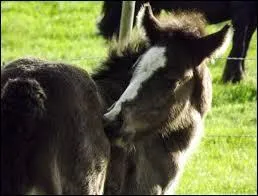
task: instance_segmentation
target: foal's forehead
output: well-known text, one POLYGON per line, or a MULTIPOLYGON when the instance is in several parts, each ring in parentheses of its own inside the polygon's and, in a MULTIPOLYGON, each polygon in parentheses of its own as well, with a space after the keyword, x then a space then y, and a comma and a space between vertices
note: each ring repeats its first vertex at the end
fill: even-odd
POLYGON ((139 93, 140 90, 143 85, 143 83, 147 82, 154 74, 157 70, 161 68, 166 66, 166 63, 167 59, 165 54, 166 50, 166 48, 164 47, 157 46, 150 48, 141 58, 137 63, 136 61, 135 69, 131 80, 127 88, 119 99, 118 101, 122 102, 121 103, 135 99, 139 93))
POLYGON ((151 77, 153 73, 157 70, 162 67, 165 67, 167 58, 165 54, 166 52, 166 48, 163 46, 153 46, 155 47, 151 47, 141 58, 140 61, 137 61, 135 66, 136 66, 135 70, 133 74, 133 80, 136 75, 138 75, 139 76, 147 72, 149 73, 148 76, 151 77))
POLYGON ((128 86, 124 92, 114 105, 114 106, 105 116, 110 119, 112 120, 116 118, 116 116, 120 113, 122 104, 129 101, 136 99, 136 98, 140 91, 143 84, 144 83, 148 82, 148 81, 154 74, 157 70, 166 66, 167 62, 166 51, 166 47, 160 46, 154 46, 144 53, 139 61, 136 62, 134 71, 133 76, 128 86))

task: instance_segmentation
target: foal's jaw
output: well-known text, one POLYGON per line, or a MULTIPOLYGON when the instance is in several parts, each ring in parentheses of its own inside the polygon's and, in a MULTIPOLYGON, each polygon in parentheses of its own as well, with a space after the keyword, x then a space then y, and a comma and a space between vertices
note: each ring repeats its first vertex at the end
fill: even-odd
MULTIPOLYGON (((125 127, 120 117, 114 117, 114 120, 112 114, 110 117, 109 113, 108 113, 104 115, 103 120, 103 121, 105 132, 111 143, 117 146, 123 147, 127 147, 128 144, 133 142, 135 135, 135 130, 131 128, 125 127)), ((119 113, 118 116, 120 115, 119 113)))

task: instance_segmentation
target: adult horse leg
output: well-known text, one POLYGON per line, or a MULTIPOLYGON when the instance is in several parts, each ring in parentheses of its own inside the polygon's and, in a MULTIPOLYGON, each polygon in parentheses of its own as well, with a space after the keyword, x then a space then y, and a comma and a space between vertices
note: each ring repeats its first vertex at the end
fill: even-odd
POLYGON ((230 82, 230 81, 234 83, 239 82, 243 79, 245 71, 245 62, 244 58, 246 57, 247 52, 250 42, 252 36, 256 28, 257 21, 256 20, 248 23, 244 22, 239 22, 240 18, 239 20, 233 20, 232 22, 235 29, 234 35, 233 38, 233 44, 232 49, 228 57, 231 58, 239 57, 244 59, 234 60, 236 59, 228 59, 224 70, 223 77, 223 83, 230 82))

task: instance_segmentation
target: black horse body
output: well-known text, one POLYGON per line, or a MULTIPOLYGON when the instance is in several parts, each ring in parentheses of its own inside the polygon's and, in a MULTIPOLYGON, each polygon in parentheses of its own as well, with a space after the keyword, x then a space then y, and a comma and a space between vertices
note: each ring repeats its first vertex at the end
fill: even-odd
POLYGON ((1 69, 1 194, 26 194, 30 193, 59 194, 91 194, 95 195, 102 194, 103 190, 107 166, 109 160, 110 146, 108 140, 103 132, 102 119, 103 110, 98 91, 95 84, 86 71, 66 64, 50 62, 37 59, 22 58, 11 62, 1 69))

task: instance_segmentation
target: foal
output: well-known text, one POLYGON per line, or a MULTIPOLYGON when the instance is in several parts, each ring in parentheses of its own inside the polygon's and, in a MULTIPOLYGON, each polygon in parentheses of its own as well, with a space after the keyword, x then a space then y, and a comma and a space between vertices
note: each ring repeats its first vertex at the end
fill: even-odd
POLYGON ((132 68, 133 72, 130 82, 121 96, 104 116, 106 131, 113 144, 111 151, 111 163, 109 167, 105 190, 106 194, 172 194, 184 165, 186 159, 194 145, 199 141, 203 131, 203 118, 211 106, 212 94, 212 88, 210 74, 206 64, 209 57, 223 47, 229 32, 228 24, 218 32, 204 37, 202 19, 196 15, 181 15, 177 18, 172 19, 167 23, 163 23, 154 17, 150 5, 145 5, 142 12, 142 24, 149 40, 150 46, 139 58, 132 68), (133 146, 134 150, 128 151, 133 146))
POLYGON ((110 144, 104 133, 102 122, 103 107, 95 83, 84 70, 66 64, 49 62, 33 59, 24 59, 14 60, 1 70, 1 194, 27 194, 32 192, 48 194, 90 194, 94 195, 103 193, 106 173, 110 150, 110 144))

